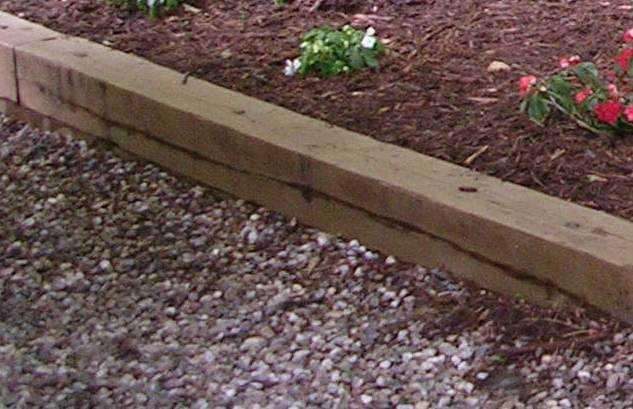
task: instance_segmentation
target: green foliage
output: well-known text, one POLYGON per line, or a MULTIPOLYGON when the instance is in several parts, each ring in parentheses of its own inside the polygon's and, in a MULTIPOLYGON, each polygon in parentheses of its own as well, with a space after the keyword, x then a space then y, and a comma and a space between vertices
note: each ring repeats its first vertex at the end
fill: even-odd
POLYGON ((598 70, 594 64, 590 62, 583 62, 578 65, 572 69, 572 73, 574 73, 581 83, 588 87, 592 88, 601 87, 601 82, 598 70))
POLYGON ((184 0, 106 0, 107 3, 132 9, 138 9, 143 11, 150 15, 153 18, 157 17, 164 11, 171 11, 177 8, 182 4, 184 0))
POLYGON ((523 112, 526 112, 529 118, 536 123, 542 126, 548 117, 551 111, 551 109, 547 99, 543 97, 541 93, 537 93, 535 92, 523 101, 521 108, 523 112))
POLYGON ((610 135, 633 135, 633 91, 627 83, 630 78, 628 69, 615 70, 603 78, 595 65, 590 62, 581 62, 578 56, 571 66, 566 59, 561 60, 562 70, 549 77, 539 81, 534 76, 526 76, 520 79, 520 92, 524 95, 520 108, 531 120, 541 126, 545 125, 553 111, 557 111, 572 120, 579 126, 595 134, 610 135))
POLYGON ((355 29, 349 26, 344 26, 341 31, 326 27, 314 28, 305 35, 300 46, 302 54, 299 60, 300 64, 296 64, 299 73, 306 74, 314 72, 323 77, 335 76, 352 71, 367 68, 377 69, 379 65, 379 57, 385 53, 385 47, 375 36, 375 30, 371 27, 365 32, 355 29))

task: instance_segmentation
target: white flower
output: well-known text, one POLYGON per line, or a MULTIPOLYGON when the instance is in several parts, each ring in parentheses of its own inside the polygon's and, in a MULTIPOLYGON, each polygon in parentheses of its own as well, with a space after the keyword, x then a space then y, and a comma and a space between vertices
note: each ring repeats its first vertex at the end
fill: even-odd
POLYGON ((293 62, 290 60, 286 60, 284 69, 283 70, 284 75, 288 76, 292 76, 296 73, 293 66, 293 62))
POLYGON ((361 42, 362 47, 369 49, 371 49, 375 46, 376 42, 376 38, 374 36, 366 34, 363 38, 361 42))
POLYGON ((361 45, 365 48, 372 49, 375 45, 377 41, 376 36, 375 38, 376 31, 373 27, 369 26, 366 30, 365 34, 361 42, 361 45))
POLYGON ((292 76, 296 74, 300 68, 301 66, 301 62, 299 58, 297 58, 293 60, 286 60, 284 69, 283 71, 285 76, 292 76))

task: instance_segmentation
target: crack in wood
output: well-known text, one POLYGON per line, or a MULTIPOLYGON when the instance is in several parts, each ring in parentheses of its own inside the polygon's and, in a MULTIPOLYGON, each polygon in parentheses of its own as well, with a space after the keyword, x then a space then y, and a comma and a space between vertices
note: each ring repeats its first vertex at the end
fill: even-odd
MULTIPOLYGON (((364 208, 317 190, 307 184, 291 183, 262 174, 238 168, 209 158, 195 152, 190 151, 147 134, 141 134, 145 138, 179 151, 195 159, 211 163, 251 177, 263 179, 288 186, 300 192, 303 199, 309 203, 318 197, 361 212, 367 217, 378 223, 398 230, 418 233, 432 239, 446 244, 458 252, 462 253, 484 264, 497 268, 513 279, 544 289, 550 299, 558 293, 581 304, 588 304, 576 295, 557 286, 550 281, 544 280, 517 269, 505 263, 498 262, 473 251, 469 250, 450 240, 429 232, 409 223, 382 215, 378 215, 364 208)), ((123 129, 130 129, 122 125, 123 129)))

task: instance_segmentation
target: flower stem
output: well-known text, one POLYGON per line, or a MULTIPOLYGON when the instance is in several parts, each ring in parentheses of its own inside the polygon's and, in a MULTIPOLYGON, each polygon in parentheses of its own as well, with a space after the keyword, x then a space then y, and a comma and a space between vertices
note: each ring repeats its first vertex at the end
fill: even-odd
POLYGON ((560 111, 568 116, 574 120, 577 124, 579 126, 594 133, 601 135, 609 135, 608 132, 598 130, 597 128, 593 127, 582 120, 575 115, 571 113, 555 101, 553 97, 551 92, 547 91, 548 99, 549 103, 560 111))

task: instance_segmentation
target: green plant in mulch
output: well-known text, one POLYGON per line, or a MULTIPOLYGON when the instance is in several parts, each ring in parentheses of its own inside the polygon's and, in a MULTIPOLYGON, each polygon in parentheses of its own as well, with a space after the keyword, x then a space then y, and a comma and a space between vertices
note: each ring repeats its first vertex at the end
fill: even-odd
POLYGON ((158 17, 163 11, 171 11, 181 6, 184 0, 106 0, 107 3, 113 5, 126 7, 130 9, 139 9, 147 13, 153 18, 158 17))
POLYGON ((615 59, 614 69, 602 75, 593 62, 583 62, 579 56, 560 59, 560 70, 547 78, 540 80, 531 75, 523 76, 519 82, 519 90, 522 97, 521 109, 531 120, 540 125, 544 125, 553 111, 558 111, 581 127, 595 134, 614 136, 633 135, 633 28, 624 34, 622 47, 615 59))
POLYGON ((284 70, 284 75, 291 76, 297 73, 304 74, 316 73, 323 77, 330 77, 366 68, 379 69, 379 59, 386 51, 385 47, 376 36, 375 30, 370 26, 365 32, 348 26, 344 26, 340 31, 327 27, 321 27, 310 30, 303 38, 300 46, 302 53, 300 57, 293 60, 287 60, 284 70))

